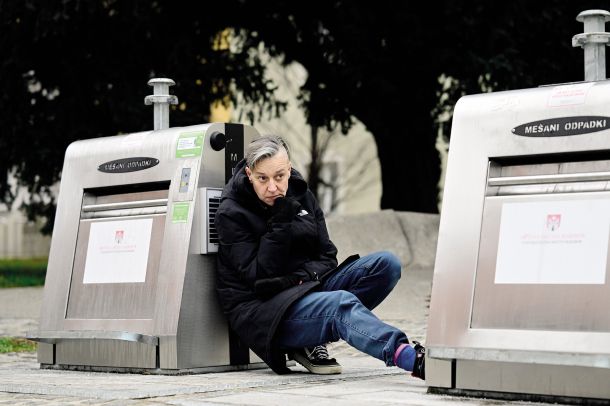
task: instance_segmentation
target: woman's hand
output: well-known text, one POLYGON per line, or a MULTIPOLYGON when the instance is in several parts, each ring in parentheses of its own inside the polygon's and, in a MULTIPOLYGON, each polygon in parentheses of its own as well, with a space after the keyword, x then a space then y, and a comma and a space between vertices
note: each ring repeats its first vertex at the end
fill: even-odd
POLYGON ((272 217, 268 220, 272 223, 286 223, 290 222, 299 211, 301 207, 300 203, 292 198, 286 197, 280 197, 275 199, 274 204, 271 208, 272 217))
POLYGON ((264 279, 260 279, 256 281, 254 286, 256 295, 262 298, 268 298, 275 295, 280 292, 293 286, 300 285, 303 281, 297 276, 292 274, 287 276, 268 278, 264 279))

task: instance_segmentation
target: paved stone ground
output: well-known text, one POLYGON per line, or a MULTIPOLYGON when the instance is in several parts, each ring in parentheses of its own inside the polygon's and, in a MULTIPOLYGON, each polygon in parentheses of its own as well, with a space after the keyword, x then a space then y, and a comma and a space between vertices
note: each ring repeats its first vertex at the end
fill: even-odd
POLYGON ((28 288, 18 288, 0 289, 0 336, 13 336, 24 337, 26 332, 36 330, 38 323, 39 314, 42 302, 42 288, 38 287, 30 287, 28 288))
MULTIPOLYGON (((182 376, 161 376, 40 370, 33 354, 9 354, 0 356, 0 405, 214 405, 275 405, 308 406, 409 405, 499 405, 507 402, 427 394, 424 382, 410 377, 397 368, 386 368, 379 361, 358 354, 339 345, 333 349, 333 355, 339 356, 344 367, 343 375, 319 376, 308 374, 301 366, 291 368, 297 373, 287 376, 277 376, 269 370, 264 370, 182 376)), ((527 405, 529 402, 510 402, 515 405, 527 405)))
MULTIPOLYGON (((296 373, 286 376, 279 376, 267 369, 247 371, 180 376, 166 376, 41 370, 34 354, 0 354, 0 405, 288 405, 294 406, 423 405, 489 405, 506 404, 506 402, 428 394, 424 382, 414 378, 395 367, 387 368, 382 362, 365 355, 340 342, 329 346, 330 353, 344 365, 342 375, 326 376, 312 375, 299 366, 292 368, 296 373)), ((407 332, 411 338, 424 342, 431 280, 431 271, 414 271, 405 275, 389 298, 376 311, 379 317, 407 332)), ((42 288, 21 288, 17 289, 0 289, 0 335, 24 336, 26 331, 35 330, 42 296, 42 288)), ((525 405, 529 402, 510 402, 515 405, 525 405)))

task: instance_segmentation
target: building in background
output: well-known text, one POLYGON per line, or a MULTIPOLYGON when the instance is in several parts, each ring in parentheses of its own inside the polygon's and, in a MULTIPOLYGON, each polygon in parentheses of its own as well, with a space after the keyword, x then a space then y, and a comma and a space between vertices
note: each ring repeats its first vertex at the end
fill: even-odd
POLYGON ((0 212, 0 258, 43 258, 48 256, 50 245, 51 236, 43 236, 40 232, 40 225, 27 220, 24 214, 16 210, 11 211, 5 210, 0 212))
MULTIPOLYGON (((321 128, 317 132, 317 144, 323 146, 322 151, 321 168, 318 175, 322 181, 319 190, 319 203, 326 214, 351 214, 378 211, 380 207, 381 189, 381 171, 374 139, 361 122, 356 121, 348 135, 342 135, 339 131, 329 132, 321 128)), ((276 59, 268 58, 267 73, 278 87, 277 94, 278 98, 287 102, 287 109, 277 118, 265 118, 253 124, 261 134, 273 134, 282 136, 289 144, 293 166, 307 179, 312 155, 312 129, 307 125, 303 110, 299 108, 298 91, 307 78, 307 72, 299 63, 293 63, 283 68, 276 59)), ((211 122, 224 121, 243 122, 248 106, 244 107, 238 103, 237 109, 228 108, 219 103, 212 107, 211 122)))

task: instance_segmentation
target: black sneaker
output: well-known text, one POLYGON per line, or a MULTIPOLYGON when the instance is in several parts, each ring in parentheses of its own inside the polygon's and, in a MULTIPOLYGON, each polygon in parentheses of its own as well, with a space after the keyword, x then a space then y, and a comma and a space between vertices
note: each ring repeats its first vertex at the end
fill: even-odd
POLYGON ((425 347, 418 342, 413 340, 414 348, 416 352, 416 356, 412 373, 412 376, 425 380, 425 351, 426 353, 425 347))
POLYGON ((291 358, 299 363, 309 371, 314 374, 340 374, 342 371, 342 367, 334 358, 330 358, 327 349, 325 345, 320 345, 312 348, 304 348, 296 350, 291 354, 291 358))

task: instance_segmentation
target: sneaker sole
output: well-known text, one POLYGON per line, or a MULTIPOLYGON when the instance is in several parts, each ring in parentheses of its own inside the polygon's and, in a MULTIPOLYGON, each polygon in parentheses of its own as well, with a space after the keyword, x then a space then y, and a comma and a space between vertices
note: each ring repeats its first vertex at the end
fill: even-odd
POLYGON ((293 359, 304 367, 309 371, 314 374, 326 375, 335 374, 341 374, 343 368, 339 365, 331 366, 324 366, 316 365, 312 364, 309 360, 300 354, 296 353, 292 355, 293 359))

